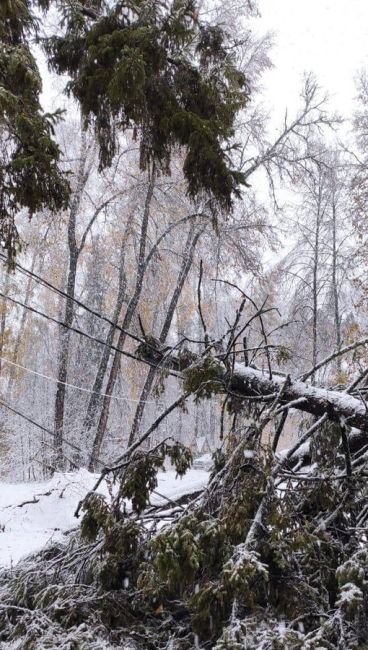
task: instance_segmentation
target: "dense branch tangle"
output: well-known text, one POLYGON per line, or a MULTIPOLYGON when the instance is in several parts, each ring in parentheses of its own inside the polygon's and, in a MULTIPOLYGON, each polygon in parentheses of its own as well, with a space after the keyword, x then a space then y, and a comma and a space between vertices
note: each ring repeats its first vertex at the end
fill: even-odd
MULTIPOLYGON (((219 341, 207 340, 202 357, 182 348, 171 350, 150 338, 136 352, 158 366, 166 364, 182 375, 186 389, 111 467, 105 467, 92 492, 79 504, 76 515, 83 514, 81 532, 88 545, 79 544, 53 558, 57 573, 50 571, 51 560, 45 564, 61 595, 70 587, 70 575, 77 570, 78 576, 73 605, 78 610, 86 606, 85 596, 77 591, 80 582, 85 586, 86 576, 94 576, 93 584, 100 586, 101 607, 93 608, 93 615, 99 617, 105 603, 113 601, 123 639, 138 638, 146 650, 147 626, 155 648, 164 647, 169 635, 179 650, 189 650, 196 644, 194 633, 199 635, 204 648, 241 648, 238 642, 246 640, 251 650, 261 648, 262 634, 270 634, 265 640, 289 641, 285 648, 303 648, 295 643, 298 620, 303 620, 304 627, 299 639, 321 642, 319 635, 326 635, 325 648, 354 648, 345 639, 364 637, 365 625, 351 625, 339 598, 354 584, 356 567, 365 562, 366 509, 366 454, 353 452, 340 419, 348 417, 366 431, 367 418, 361 409, 362 404, 349 396, 350 385, 345 392, 331 391, 295 381, 272 370, 272 377, 251 366, 229 363, 229 347, 242 327, 239 307, 220 352, 219 341), (189 503, 170 500, 158 508, 150 503, 149 496, 155 492, 155 469, 162 466, 164 453, 172 456, 180 470, 188 466, 190 458, 183 449, 165 439, 143 452, 142 446, 160 425, 163 419, 191 397, 209 397, 213 392, 222 393, 238 401, 254 400, 264 406, 254 420, 234 431, 226 452, 218 451, 209 484, 202 494, 191 496, 189 503), (280 456, 261 444, 261 435, 269 421, 284 415, 291 407, 318 415, 289 450, 280 456), (118 490, 110 507, 97 491, 108 474, 117 480, 118 490), (314 468, 303 468, 299 454, 307 442, 314 445, 314 468), (278 611, 287 625, 280 639, 278 611), (124 500, 133 499, 133 513, 126 512, 124 500), (133 586, 120 586, 124 576, 128 576, 133 586), (139 634, 142 619, 145 626, 144 640, 139 634), (341 437, 343 453, 336 457, 341 437), (326 593, 320 593, 321 580, 326 593), (346 542, 350 537, 352 551, 346 542), (133 598, 134 608, 128 606, 133 598)), ((262 317, 267 308, 254 305, 256 318, 262 317)), ((53 620, 58 601, 48 606, 47 612, 53 620)), ((12 596, 8 606, 22 607, 22 602, 12 596)), ((264 328, 264 346, 269 338, 264 328)))
MULTIPOLYGON (((192 388, 200 393, 201 382, 206 386, 202 396, 209 396, 211 392, 224 394, 245 404, 248 400, 266 403, 279 395, 279 406, 296 409, 319 418, 325 414, 332 421, 343 421, 347 425, 368 432, 368 412, 364 399, 350 396, 351 386, 344 391, 332 390, 311 385, 305 381, 294 380, 281 373, 271 372, 270 347, 263 323, 262 314, 268 311, 264 304, 242 327, 238 324, 239 312, 237 312, 234 328, 230 328, 228 333, 230 346, 225 353, 214 353, 216 342, 210 342, 201 356, 193 354, 184 347, 171 353, 167 349, 163 350, 159 343, 154 351, 152 338, 148 339, 151 347, 139 346, 138 354, 153 363, 182 372, 186 389, 192 388), (263 341, 258 350, 265 352, 268 366, 268 374, 252 365, 242 365, 238 362, 229 364, 228 360, 238 337, 243 334, 249 324, 255 318, 260 319, 263 341)), ((305 375, 306 379, 318 369, 335 359, 356 349, 367 345, 368 340, 365 338, 332 354, 305 375)), ((360 381, 365 377, 363 372, 360 381)), ((356 389, 356 381, 352 386, 356 389)))

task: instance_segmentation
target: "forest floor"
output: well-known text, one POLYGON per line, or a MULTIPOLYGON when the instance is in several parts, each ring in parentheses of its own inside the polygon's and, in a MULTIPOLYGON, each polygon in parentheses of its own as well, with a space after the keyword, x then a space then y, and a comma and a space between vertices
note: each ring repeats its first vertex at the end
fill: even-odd
MULTIPOLYGON (((78 520, 74 515, 78 502, 93 488, 98 476, 80 468, 79 472, 57 473, 48 481, 23 483, 0 483, 0 567, 11 566, 15 564, 23 557, 39 550, 52 541, 60 541, 72 530, 78 526, 78 520)), ((208 471, 199 465, 189 470, 183 478, 177 478, 174 470, 159 473, 157 490, 151 499, 154 504, 165 502, 165 497, 174 500, 199 490, 206 485, 208 478, 208 471)), ((109 487, 105 481, 98 490, 109 498, 109 487)))

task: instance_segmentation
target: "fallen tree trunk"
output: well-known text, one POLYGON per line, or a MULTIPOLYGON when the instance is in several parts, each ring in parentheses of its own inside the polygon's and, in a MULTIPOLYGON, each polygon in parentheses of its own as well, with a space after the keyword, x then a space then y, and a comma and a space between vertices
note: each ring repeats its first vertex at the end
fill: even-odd
POLYGON ((317 387, 305 382, 293 380, 289 377, 274 374, 271 380, 269 375, 251 366, 246 366, 236 363, 232 371, 228 370, 223 363, 212 357, 213 365, 217 368, 208 378, 208 368, 205 364, 209 357, 202 357, 186 352, 180 355, 169 351, 161 346, 156 347, 154 340, 150 339, 147 345, 140 346, 138 353, 142 356, 158 366, 168 367, 181 371, 185 381, 194 372, 196 376, 196 388, 200 380, 203 366, 203 384, 213 382, 216 386, 216 392, 224 392, 241 400, 255 399, 267 401, 279 396, 278 405, 296 409, 310 414, 319 417, 326 413, 329 420, 343 422, 347 425, 368 433, 368 410, 363 400, 358 399, 343 391, 331 390, 327 388, 317 387))
POLYGON ((266 397, 279 392, 283 387, 283 393, 279 403, 311 414, 320 418, 325 412, 330 420, 337 421, 343 420, 345 424, 368 432, 368 412, 364 403, 345 392, 331 390, 310 385, 304 382, 291 380, 278 376, 270 380, 265 374, 258 370, 250 367, 242 367, 237 364, 229 382, 231 390, 243 397, 260 396, 266 397))

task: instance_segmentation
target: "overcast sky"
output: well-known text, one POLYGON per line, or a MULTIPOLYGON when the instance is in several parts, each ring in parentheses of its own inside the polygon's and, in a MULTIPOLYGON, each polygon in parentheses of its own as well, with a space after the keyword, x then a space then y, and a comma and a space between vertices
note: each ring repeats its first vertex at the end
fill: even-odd
POLYGON ((272 102, 280 114, 286 106, 291 108, 298 104, 298 93, 301 84, 300 80, 304 70, 315 72, 320 85, 326 88, 330 95, 333 108, 344 114, 349 114, 352 110, 355 93, 354 77, 361 68, 368 67, 368 0, 258 0, 262 16, 255 24, 260 32, 269 30, 275 32, 275 47, 270 55, 275 67, 264 76, 263 82, 267 103, 272 102))

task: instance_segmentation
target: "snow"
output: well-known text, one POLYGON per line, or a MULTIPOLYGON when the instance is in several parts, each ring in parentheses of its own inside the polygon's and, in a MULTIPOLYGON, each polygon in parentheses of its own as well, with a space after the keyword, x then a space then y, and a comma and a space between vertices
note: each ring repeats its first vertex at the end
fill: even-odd
MULTIPOLYGON (((358 415, 366 415, 366 409, 364 403, 347 393, 314 386, 300 381, 294 380, 289 384, 288 391, 289 396, 295 395, 295 402, 289 402, 295 406, 300 404, 300 399, 306 400, 311 399, 317 400, 323 402, 329 402, 339 412, 343 415, 354 412, 358 415)), ((253 380, 260 381, 264 387, 268 389, 271 394, 281 389, 285 382, 285 377, 274 375, 272 380, 269 380, 266 374, 259 370, 248 366, 243 366, 237 362, 234 367, 235 373, 239 376, 250 382, 253 380)))
POLYGON ((363 599, 363 592, 358 586, 353 583, 347 583, 343 585, 340 591, 340 595, 336 603, 337 606, 343 608, 344 606, 348 606, 357 602, 361 602, 363 599))
POLYGON ((210 453, 206 453, 198 457, 194 460, 193 467, 199 469, 211 469, 213 462, 212 454, 210 453))
MULTIPOLYGON (((39 550, 51 541, 60 541, 64 539, 67 532, 78 526, 79 520, 73 516, 79 502, 93 487, 99 476, 81 468, 78 472, 56 473, 49 481, 33 483, 0 484, 0 566, 12 566, 25 556, 39 550)), ((186 494, 196 492, 205 486, 208 480, 208 472, 200 469, 190 469, 182 479, 177 478, 174 469, 159 473, 157 491, 161 496, 154 494, 151 499, 152 503, 164 503, 163 495, 175 500, 186 494)), ((103 482, 98 491, 110 499, 107 484, 103 482)))

